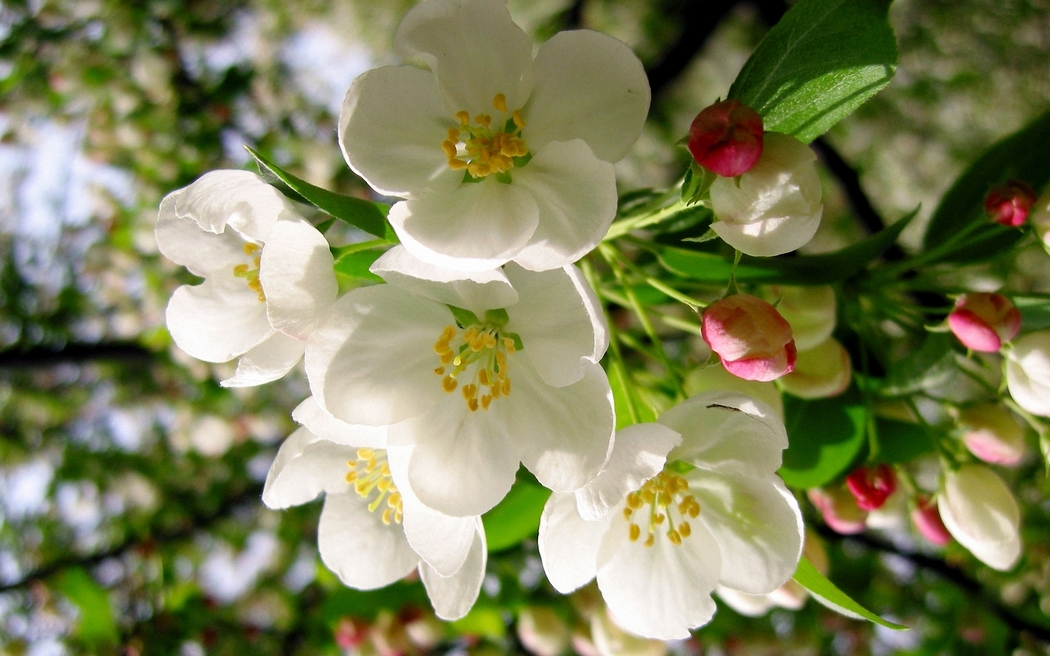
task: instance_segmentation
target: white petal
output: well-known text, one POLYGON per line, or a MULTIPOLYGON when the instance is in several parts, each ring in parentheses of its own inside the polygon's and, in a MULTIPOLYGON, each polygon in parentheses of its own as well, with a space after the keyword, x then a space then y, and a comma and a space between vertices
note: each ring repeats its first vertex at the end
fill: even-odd
POLYGON ((773 591, 793 575, 801 554, 804 532, 802 518, 797 502, 775 473, 761 479, 744 476, 720 476, 697 468, 686 475, 690 488, 702 507, 699 521, 705 525, 714 537, 721 551, 722 565, 720 580, 722 584, 748 594, 765 594, 773 591))
POLYGON ((1020 511, 1012 493, 1000 477, 985 465, 969 464, 961 467, 956 472, 946 472, 943 493, 938 504, 941 518, 952 536, 984 563, 998 570, 1007 571, 1015 565, 1021 554, 1019 531, 1020 511))
POLYGON ((424 412, 434 403, 445 398, 440 379, 432 370, 441 362, 432 349, 446 325, 455 324, 449 308, 390 285, 380 285, 351 291, 334 303, 324 319, 311 335, 306 349, 306 368, 312 392, 318 404, 338 419, 350 423, 377 426, 388 425, 424 412))
POLYGON ((567 385, 580 379, 585 366, 599 362, 608 345, 608 329, 598 300, 578 269, 573 266, 539 273, 527 271, 510 262, 505 269, 507 277, 519 294, 519 303, 508 308, 509 321, 507 329, 518 333, 522 339, 525 354, 536 370, 547 384, 558 387, 567 385))
POLYGON ((1017 340, 1005 353, 1007 358, 1006 375, 1008 388, 1011 395, 1023 409, 1040 416, 1050 416, 1050 331, 1040 331, 1025 335, 1017 340))
POLYGON ((716 592, 723 602, 739 614, 750 617, 759 617, 768 612, 775 604, 767 595, 752 595, 720 585, 716 588, 716 592))
POLYGON ((520 185, 500 183, 493 178, 479 182, 463 184, 451 190, 430 192, 420 197, 395 204, 388 214, 389 221, 407 250, 421 260, 439 266, 464 271, 484 271, 500 266, 521 251, 536 230, 539 212, 531 193, 520 185))
POLYGON ((579 515, 575 496, 570 493, 554 493, 549 498, 544 508, 540 523, 538 538, 540 556, 546 576, 554 588, 563 594, 567 594, 583 586, 595 577, 597 569, 597 559, 602 537, 608 529, 612 514, 596 521, 586 521, 579 515))
POLYGON ((557 388, 546 385, 526 359, 517 356, 510 364, 510 377, 514 380, 511 395, 494 401, 489 411, 501 420, 511 440, 522 449, 521 461, 543 485, 556 492, 575 491, 595 478, 607 461, 613 442, 615 423, 611 390, 606 374, 600 365, 587 365, 580 380, 568 386, 557 388))
POLYGON ((614 166, 596 157, 583 140, 549 143, 537 152, 525 167, 515 171, 513 185, 527 189, 533 196, 539 209, 539 222, 527 245, 512 259, 527 269, 539 271, 557 268, 573 263, 595 247, 605 235, 616 213, 617 197, 614 166))
POLYGON ((772 407, 778 417, 783 418, 784 414, 781 393, 773 382, 750 381, 735 376, 730 373, 718 362, 692 370, 686 377, 684 384, 687 395, 691 397, 709 391, 734 391, 763 402, 772 407))
POLYGON ((689 630, 708 622, 717 608, 711 594, 717 583, 721 566, 719 550, 710 533, 699 523, 695 524, 691 535, 676 546, 659 534, 651 547, 644 547, 642 540, 631 542, 628 537, 628 523, 617 518, 603 539, 599 554, 598 585, 616 623, 622 627, 641 636, 664 640, 689 638, 689 630))
POLYGON ((235 231, 216 233, 204 230, 196 220, 188 217, 181 217, 176 214, 175 209, 178 199, 186 190, 182 189, 167 195, 161 202, 155 234, 159 250, 164 256, 178 264, 184 266, 197 276, 204 277, 213 271, 230 270, 235 266, 244 262, 243 238, 235 231))
POLYGON ((588 520, 594 520, 606 515, 611 508, 621 502, 629 492, 640 489, 645 482, 662 471, 668 453, 681 442, 681 435, 658 423, 643 423, 625 427, 616 433, 613 449, 608 462, 596 479, 575 493, 580 515, 588 520))
POLYGON ((245 353, 239 360, 233 376, 220 382, 223 387, 246 387, 260 385, 279 379, 291 370, 302 358, 307 341, 295 339, 279 332, 275 332, 268 338, 245 353))
POLYGON ((729 245, 748 255, 759 257, 770 257, 796 250, 810 241, 818 228, 820 223, 822 208, 818 208, 814 213, 798 217, 781 217, 741 224, 733 224, 717 221, 711 225, 711 229, 729 245))
POLYGON ((425 562, 421 562, 419 569, 421 579, 426 589, 437 616, 447 621, 457 620, 467 614, 477 599, 485 573, 487 558, 487 549, 484 532, 480 519, 474 518, 475 530, 471 548, 461 568, 455 573, 445 578, 425 562))
POLYGON ((385 525, 381 520, 381 514, 369 511, 367 501, 352 492, 345 494, 331 494, 326 497, 318 527, 318 544, 322 562, 348 586, 364 590, 384 587, 408 575, 419 564, 419 556, 411 549, 399 524, 385 525))
POLYGON ((518 294, 500 268, 474 272, 457 271, 424 262, 411 254, 402 246, 395 246, 378 259, 369 269, 389 283, 438 302, 470 310, 482 318, 486 310, 506 307, 518 302, 518 294))
POLYGON ((287 438, 280 448, 268 474, 262 497, 263 502, 270 508, 278 509, 305 503, 317 497, 320 493, 339 494, 347 492, 349 487, 344 478, 349 471, 347 461, 356 457, 353 449, 324 440, 304 427, 300 427, 287 438))
POLYGON ((247 171, 233 170, 218 170, 207 173, 185 189, 177 198, 175 212, 177 216, 194 219, 206 232, 222 233, 227 225, 254 242, 265 242, 270 231, 283 211, 294 212, 293 206, 281 193, 256 174, 247 171))
POLYGON ((481 112, 494 113, 493 98, 503 92, 510 110, 520 108, 528 97, 532 79, 532 41, 512 20, 503 0, 424 0, 409 12, 400 25, 394 40, 395 52, 406 58, 420 57, 434 72, 451 114, 464 109, 473 115, 481 112))
POLYGON ((320 232, 303 219, 277 221, 262 250, 259 277, 266 299, 267 316, 274 328, 294 338, 305 339, 324 311, 335 300, 338 288, 333 269, 334 262, 328 243, 320 232))
POLYGON ((313 396, 306 398, 292 413, 292 419, 303 425, 313 433, 324 439, 348 446, 386 449, 387 445, 387 426, 370 426, 350 424, 337 419, 318 405, 313 396))
POLYGON ((178 347, 195 358, 208 362, 226 362, 244 353, 270 336, 274 332, 266 317, 265 303, 259 301, 258 295, 247 287, 245 281, 234 277, 231 272, 227 275, 213 275, 197 286, 184 286, 177 288, 167 306, 166 321, 168 329, 178 347))
POLYGON ((682 434, 682 445, 670 453, 668 460, 682 460, 707 468, 747 473, 760 478, 779 470, 782 460, 782 452, 789 443, 784 425, 769 405, 735 392, 707 392, 683 402, 661 415, 659 422, 682 434))
POLYGON ((404 197, 420 193, 434 185, 443 186, 442 178, 455 174, 455 180, 462 179, 462 173, 450 171, 442 145, 448 129, 454 125, 453 116, 446 110, 433 74, 411 66, 387 66, 368 71, 354 80, 344 99, 339 122, 339 143, 348 165, 381 194, 404 197))
POLYGON ((578 138, 583 139, 600 159, 609 162, 617 162, 625 156, 640 134, 649 110, 650 91, 648 80, 641 63, 629 47, 614 38, 589 30, 560 32, 541 46, 534 62, 534 88, 525 112, 528 124, 522 133, 529 147, 538 150, 551 141, 565 141, 578 138))

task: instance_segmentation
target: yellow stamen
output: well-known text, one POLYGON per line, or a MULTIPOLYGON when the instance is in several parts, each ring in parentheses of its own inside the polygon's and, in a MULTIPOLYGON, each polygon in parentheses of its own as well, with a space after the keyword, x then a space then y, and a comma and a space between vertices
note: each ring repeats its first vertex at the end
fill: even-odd
POLYGON ((499 111, 505 113, 508 111, 505 94, 499 92, 494 98, 493 102, 493 106, 499 111))
MULTIPOLYGON (((685 478, 673 472, 663 471, 648 481, 639 489, 627 495, 623 512, 624 519, 629 523, 630 535, 640 534, 641 528, 633 520, 637 515, 643 519, 648 537, 643 544, 648 547, 655 544, 656 535, 661 532, 674 545, 681 545, 682 541, 691 535, 691 527, 685 517, 698 517, 700 510, 699 504, 692 495, 688 494, 689 485, 685 478), (662 527, 666 522, 666 528, 657 532, 657 527, 662 527), (647 511, 642 509, 648 505, 647 511)), ((638 540, 632 536, 632 541, 638 540)))
POLYGON ((640 527, 636 524, 630 524, 629 529, 629 537, 631 541, 637 541, 640 537, 641 532, 640 527))

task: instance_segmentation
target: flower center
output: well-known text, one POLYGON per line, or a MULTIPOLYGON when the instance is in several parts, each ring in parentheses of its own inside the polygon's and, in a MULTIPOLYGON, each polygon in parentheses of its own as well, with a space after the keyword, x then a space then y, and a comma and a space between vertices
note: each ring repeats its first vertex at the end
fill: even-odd
POLYGON ((376 512, 385 501, 381 518, 384 524, 390 525, 391 521, 401 524, 403 514, 402 497, 392 480, 389 466, 385 453, 366 448, 359 448, 357 452, 357 460, 349 460, 347 463, 350 470, 345 478, 346 482, 352 484, 356 493, 367 501, 374 493, 375 497, 368 505, 369 511, 376 512))
POLYGON ((233 267, 233 276, 246 279, 247 287, 257 293, 260 302, 265 302, 265 297, 261 283, 259 279, 259 268, 261 259, 261 255, 255 255, 260 249, 259 245, 254 243, 246 242, 243 246, 243 252, 251 259, 251 265, 247 264, 239 264, 233 267))
POLYGON ((657 528, 667 523, 666 535, 673 544, 678 545, 691 534, 691 527, 686 518, 696 518, 700 513, 700 505, 693 495, 688 494, 688 483, 682 476, 667 471, 663 471, 655 477, 646 482, 640 489, 627 495, 626 502, 623 513, 625 519, 629 524, 629 537, 632 542, 638 541, 642 533, 642 526, 636 522, 640 517, 643 524, 647 524, 644 546, 651 547, 654 543, 657 528), (673 517, 677 513, 679 517, 677 524, 673 517))
POLYGON ((500 328, 490 325, 471 325, 459 335, 456 328, 450 325, 443 330, 434 346, 434 351, 440 358, 440 364, 433 372, 442 378, 442 388, 450 394, 463 382, 461 392, 471 412, 488 409, 493 400, 510 395, 511 387, 507 355, 516 352, 515 339, 500 333, 500 328))
POLYGON ((501 93, 493 98, 493 107, 504 116, 510 115, 502 125, 492 126, 493 118, 488 114, 478 114, 472 118, 466 110, 455 113, 460 126, 450 128, 442 147, 448 158, 448 166, 454 170, 466 170, 474 179, 482 179, 491 174, 503 175, 515 166, 515 158, 527 157, 529 151, 519 134, 526 124, 520 109, 508 112, 505 95, 501 93))

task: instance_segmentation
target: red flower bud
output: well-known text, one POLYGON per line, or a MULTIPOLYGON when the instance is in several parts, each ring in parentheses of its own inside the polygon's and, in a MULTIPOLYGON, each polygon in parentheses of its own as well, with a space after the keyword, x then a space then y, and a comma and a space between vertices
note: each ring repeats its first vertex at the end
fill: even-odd
POLYGON ((940 516, 936 499, 920 496, 917 500, 917 504, 911 515, 912 520, 920 534, 932 543, 942 546, 948 544, 952 539, 940 516))
POLYGON ((751 108, 735 100, 726 100, 714 104, 701 111, 691 123, 687 147, 697 163, 719 175, 729 177, 740 175, 751 169, 762 155, 764 130, 761 116, 751 108))
POLYGON ((866 527, 867 512, 859 507, 853 496, 840 486, 826 488, 812 488, 807 491, 807 496, 820 513, 828 527, 840 534, 847 535, 861 533, 866 527))
POLYGON ((720 358, 727 371, 740 378, 757 381, 771 381, 793 370, 796 362, 796 349, 790 326, 772 305, 756 297, 744 294, 737 294, 718 301, 707 307, 702 316, 701 325, 703 339, 720 358))
POLYGON ((855 498, 859 507, 865 510, 871 511, 882 507, 886 500, 896 489, 896 479, 892 468, 886 464, 880 464, 874 467, 860 467, 853 471, 846 479, 847 486, 855 498))
POLYGON ((1018 333, 1021 322, 1021 314, 1007 298, 999 294, 987 293, 962 294, 958 299, 955 307, 948 317, 948 324, 953 333, 966 347, 975 351, 996 352, 1000 350, 1002 343, 1011 339, 1018 333))
POLYGON ((1032 206, 1036 200, 1036 195, 1032 187, 1024 182, 1016 180, 1010 180, 1005 183, 992 188, 985 197, 984 206, 987 213, 993 220, 1005 226, 1018 227, 1024 223, 1032 206))

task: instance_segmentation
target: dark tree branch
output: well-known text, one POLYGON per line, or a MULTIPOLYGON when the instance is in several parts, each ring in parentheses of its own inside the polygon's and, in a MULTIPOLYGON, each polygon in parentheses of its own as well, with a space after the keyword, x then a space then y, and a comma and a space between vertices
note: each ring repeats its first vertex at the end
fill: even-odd
POLYGON ((720 23, 736 4, 739 0, 715 0, 709 1, 687 0, 675 20, 681 27, 678 39, 664 52, 662 59, 646 70, 653 98, 659 96, 662 91, 681 75, 720 23))
POLYGON ((874 208, 860 183, 859 175, 855 169, 845 161, 836 149, 826 140, 822 136, 810 143, 829 171, 839 182, 847 196, 851 208, 869 234, 877 233, 885 227, 883 219, 874 208))
POLYGON ((59 349, 52 349, 45 347, 38 347, 26 349, 15 349, 0 351, 0 369, 27 368, 48 366, 63 363, 80 363, 107 360, 126 362, 143 362, 151 360, 156 356, 153 352, 134 342, 103 342, 101 343, 69 343, 59 349))
POLYGON ((572 4, 562 13, 562 23, 566 29, 577 29, 581 27, 584 7, 586 0, 574 0, 572 4))

